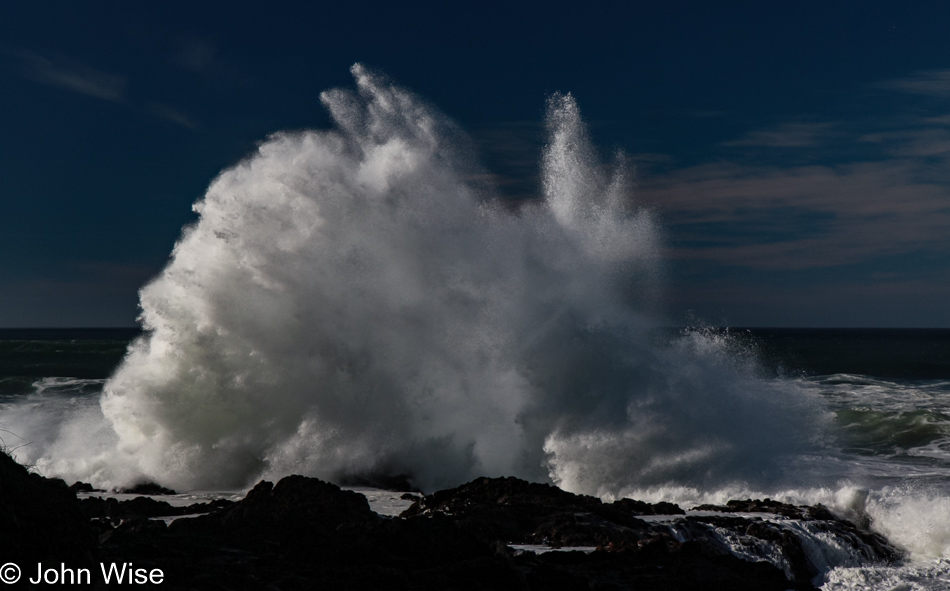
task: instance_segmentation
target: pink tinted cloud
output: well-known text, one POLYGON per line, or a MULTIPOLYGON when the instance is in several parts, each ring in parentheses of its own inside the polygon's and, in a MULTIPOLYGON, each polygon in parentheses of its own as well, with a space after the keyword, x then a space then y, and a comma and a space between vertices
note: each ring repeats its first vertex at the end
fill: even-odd
POLYGON ((802 231, 800 236, 792 234, 773 241, 706 247, 678 247, 670 253, 673 258, 699 260, 764 269, 804 269, 856 263, 877 257, 921 250, 949 251, 950 247, 950 186, 945 170, 950 162, 927 166, 914 159, 905 158, 878 162, 864 162, 835 166, 805 166, 786 168, 745 166, 724 162, 693 167, 646 180, 640 187, 639 201, 656 208, 675 225, 677 220, 689 220, 683 228, 714 228, 716 224, 753 224, 791 209, 821 214, 826 221, 819 233, 802 231))

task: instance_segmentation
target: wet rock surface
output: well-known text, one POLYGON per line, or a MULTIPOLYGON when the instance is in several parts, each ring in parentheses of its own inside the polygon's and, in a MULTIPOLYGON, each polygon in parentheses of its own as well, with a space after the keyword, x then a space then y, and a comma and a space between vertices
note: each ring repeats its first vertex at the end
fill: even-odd
POLYGON ((798 506, 780 502, 767 498, 763 500, 729 500, 726 505, 702 505, 695 507, 692 511, 712 511, 728 513, 740 513, 744 512, 755 513, 769 513, 795 519, 807 519, 830 520, 836 519, 828 508, 820 504, 813 506, 798 506))
POLYGON ((92 496, 78 500, 80 507, 87 519, 107 519, 116 525, 125 520, 140 517, 148 518, 157 517, 172 517, 213 512, 231 506, 235 502, 222 499, 204 503, 196 503, 186 506, 174 506, 164 501, 160 501, 147 497, 137 497, 130 500, 120 501, 115 498, 105 498, 92 496))
POLYGON ((162 568, 165 589, 374 589, 713 590, 757 590, 813 589, 822 569, 803 548, 802 532, 820 531, 854 544, 856 556, 870 563, 900 560, 900 555, 881 538, 833 515, 826 509, 774 505, 771 501, 745 501, 721 514, 686 512, 672 504, 652 505, 626 499, 613 503, 511 478, 482 479, 419 498, 398 518, 381 517, 371 510, 364 496, 313 478, 290 476, 276 483, 260 482, 241 502, 202 504, 204 515, 179 519, 168 524, 157 518, 196 512, 195 507, 177 507, 145 496, 130 500, 86 499, 79 503, 66 485, 22 472, 10 477, 5 469, 0 474, 0 493, 5 501, 0 540, 25 530, 15 523, 27 523, 41 535, 39 541, 22 546, 19 556, 27 560, 130 562, 137 568, 162 568), (539 553, 512 549, 517 545, 539 544, 564 550, 539 553), (597 547, 589 552, 569 551, 569 546, 597 547), (23 486, 48 487, 43 495, 23 486), (24 493, 31 495, 31 503, 14 500, 24 493), (55 515, 55 519, 39 520, 39 514, 55 515), (763 556, 771 548, 771 562, 763 556))
MULTIPOLYGON (((707 537, 711 528, 727 534, 718 538, 729 540, 751 559, 763 558, 779 549, 781 565, 789 580, 800 582, 811 581, 822 574, 823 564, 816 564, 816 558, 809 555, 808 543, 817 539, 828 540, 841 547, 850 549, 852 565, 869 564, 897 564, 904 556, 881 535, 860 527, 851 521, 837 517, 826 507, 820 504, 813 506, 798 506, 767 499, 761 500, 753 499, 728 501, 725 506, 701 505, 694 508, 692 512, 721 512, 725 515, 690 515, 680 523, 688 524, 683 529, 698 537, 707 537), (736 517, 735 513, 757 513, 777 517, 768 519, 760 517, 736 517)), ((869 523, 870 519, 866 517, 862 521, 869 523)))

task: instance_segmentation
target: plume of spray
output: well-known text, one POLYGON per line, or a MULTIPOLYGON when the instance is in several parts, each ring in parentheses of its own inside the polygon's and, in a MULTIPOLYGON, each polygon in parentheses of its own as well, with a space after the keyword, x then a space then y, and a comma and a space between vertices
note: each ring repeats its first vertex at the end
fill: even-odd
POLYGON ((162 274, 141 290, 141 321, 146 331, 104 388, 100 409, 116 435, 94 475, 73 474, 106 481, 137 474, 177 488, 241 487, 259 478, 298 473, 333 479, 359 473, 406 473, 425 489, 457 484, 480 475, 511 475, 554 482, 570 490, 601 495, 668 482, 702 485, 767 477, 785 453, 795 451, 811 421, 796 398, 776 391, 783 385, 762 381, 715 336, 693 331, 665 346, 656 344, 654 314, 629 293, 632 285, 646 295, 659 278, 661 233, 653 214, 632 204, 627 169, 621 157, 613 167, 600 164, 571 95, 554 95, 548 105, 549 142, 543 154, 543 199, 512 213, 498 206, 471 156, 464 134, 445 117, 411 93, 356 64, 356 91, 332 90, 320 95, 336 126, 333 130, 275 134, 241 164, 221 173, 195 207, 201 218, 184 232, 162 274))

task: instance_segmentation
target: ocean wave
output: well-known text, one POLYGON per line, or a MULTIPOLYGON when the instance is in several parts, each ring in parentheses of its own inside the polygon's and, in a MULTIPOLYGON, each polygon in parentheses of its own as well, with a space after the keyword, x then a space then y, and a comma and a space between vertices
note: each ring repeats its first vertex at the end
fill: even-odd
POLYGON ((233 487, 294 472, 334 479, 356 473, 406 473, 425 489, 457 484, 479 475, 513 475, 552 482, 575 492, 609 493, 634 483, 684 482, 704 487, 738 479, 769 481, 783 478, 787 458, 814 444, 824 416, 812 398, 792 381, 759 379, 754 357, 727 334, 690 330, 659 346, 653 335, 660 319, 655 310, 662 272, 662 232, 653 214, 633 201, 630 166, 623 157, 603 165, 570 95, 553 95, 548 104, 548 142, 542 157, 542 198, 514 212, 501 206, 472 158, 464 133, 424 101, 360 66, 353 67, 357 91, 333 90, 321 95, 336 124, 333 130, 275 134, 241 164, 222 173, 195 206, 200 221, 185 230, 164 272, 140 292, 145 335, 133 343, 124 362, 105 385, 100 407, 115 447, 104 450, 102 439, 53 454, 37 447, 33 463, 65 476, 87 479, 91 458, 108 458, 113 474, 106 477, 96 462, 96 477, 114 481, 136 474, 178 488, 233 487))

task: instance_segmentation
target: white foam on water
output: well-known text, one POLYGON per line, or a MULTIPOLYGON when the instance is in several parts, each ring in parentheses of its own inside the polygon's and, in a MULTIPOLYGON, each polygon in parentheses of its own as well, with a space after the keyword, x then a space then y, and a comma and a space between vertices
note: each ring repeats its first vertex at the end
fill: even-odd
POLYGON ((937 561, 914 563, 898 567, 884 566, 871 566, 835 569, 828 574, 827 580, 820 588, 825 591, 950 591, 950 561, 942 559, 937 561))

